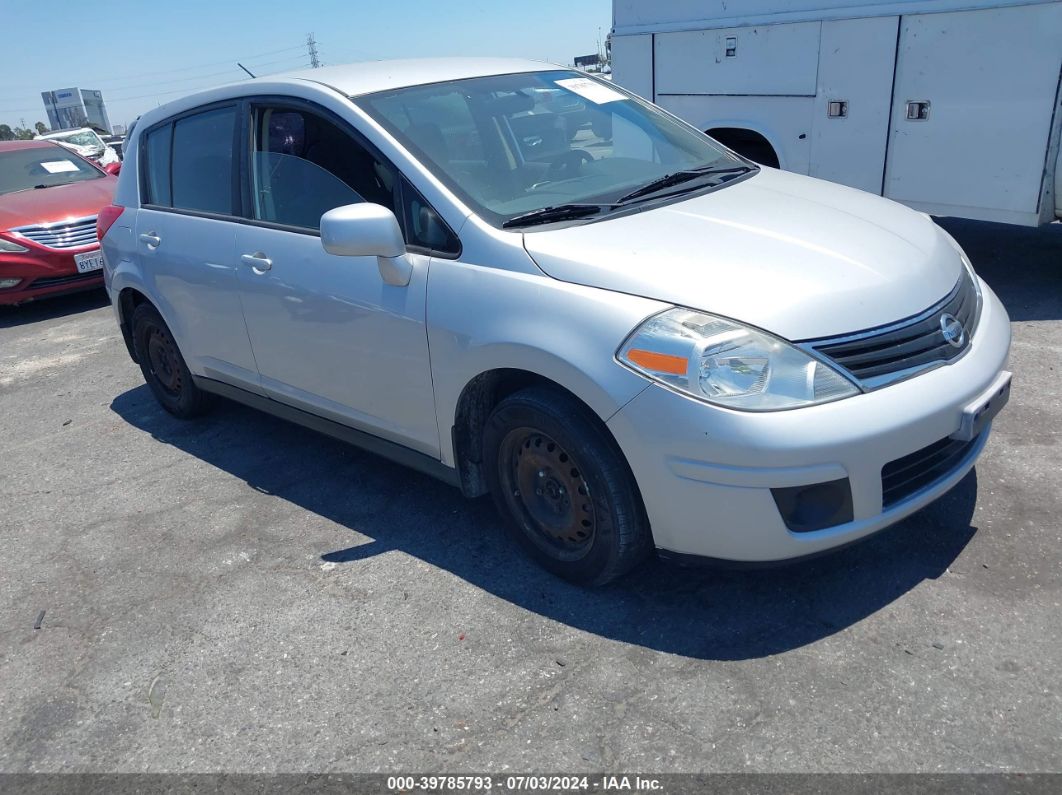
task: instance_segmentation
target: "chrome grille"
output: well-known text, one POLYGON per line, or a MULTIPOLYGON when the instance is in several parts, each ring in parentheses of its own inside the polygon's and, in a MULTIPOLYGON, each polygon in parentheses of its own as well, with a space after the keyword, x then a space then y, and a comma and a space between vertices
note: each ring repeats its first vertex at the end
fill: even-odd
POLYGON ((31 225, 10 230, 36 243, 54 249, 65 249, 93 245, 98 242, 96 231, 96 216, 75 219, 47 224, 31 225))
POLYGON ((860 382, 864 388, 873 389, 958 358, 968 348, 979 318, 980 302, 978 290, 965 268, 963 275, 948 296, 921 313, 903 321, 853 334, 803 342, 804 346, 829 359, 860 382), (944 330, 944 315, 952 315, 961 325, 964 333, 958 346, 947 340, 944 330))

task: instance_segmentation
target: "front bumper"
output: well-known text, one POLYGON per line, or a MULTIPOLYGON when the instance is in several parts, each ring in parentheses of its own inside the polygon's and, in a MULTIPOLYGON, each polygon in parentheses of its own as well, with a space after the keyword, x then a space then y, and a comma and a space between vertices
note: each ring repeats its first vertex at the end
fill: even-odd
POLYGON ((980 322, 966 354, 958 361, 885 388, 831 403, 788 411, 755 413, 723 409, 684 396, 653 383, 607 422, 628 460, 640 488, 657 547, 669 553, 747 562, 777 561, 807 556, 863 538, 908 516, 948 491, 972 468, 989 435, 990 423, 948 463, 948 468, 929 483, 883 508, 882 469, 889 464, 959 432, 963 410, 995 384, 1006 364, 1010 342, 1009 318, 995 294, 982 282, 984 301, 980 322), (851 492, 851 520, 819 530, 796 533, 787 527, 771 489, 826 483, 847 477, 851 492))
POLYGON ((103 271, 98 271, 86 274, 78 274, 73 255, 97 250, 99 245, 60 250, 33 247, 29 253, 0 253, 0 280, 15 278, 20 280, 18 284, 10 288, 0 289, 0 305, 11 305, 23 303, 41 298, 103 287, 103 271))

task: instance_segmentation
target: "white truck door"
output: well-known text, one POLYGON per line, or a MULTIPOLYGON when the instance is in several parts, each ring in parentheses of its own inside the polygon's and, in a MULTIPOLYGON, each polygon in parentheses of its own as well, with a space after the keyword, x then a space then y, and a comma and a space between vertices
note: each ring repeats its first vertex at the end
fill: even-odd
POLYGON ((827 21, 822 23, 818 70, 818 83, 812 120, 809 175, 878 194, 882 193, 899 16, 827 21))
POLYGON ((807 174, 812 107, 815 99, 821 22, 815 21, 759 26, 660 33, 653 36, 655 47, 649 66, 655 77, 655 102, 703 131, 721 127, 754 131, 766 138, 777 154, 782 168, 807 174))
POLYGON ((614 37, 612 44, 613 81, 619 85, 650 101, 654 100, 653 75, 653 37, 650 33, 638 35, 614 37))
POLYGON ((1039 222, 1044 186, 1045 163, 1056 107, 1062 57, 1062 3, 1055 3, 902 17, 886 169, 885 196, 932 213, 1032 225, 1039 222))

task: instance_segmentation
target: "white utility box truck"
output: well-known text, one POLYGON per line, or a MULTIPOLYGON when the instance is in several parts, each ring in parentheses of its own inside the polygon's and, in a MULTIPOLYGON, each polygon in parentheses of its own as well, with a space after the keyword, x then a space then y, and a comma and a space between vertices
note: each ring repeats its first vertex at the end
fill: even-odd
POLYGON ((903 2, 858 2, 833 0, 614 0, 611 46, 614 82, 656 103, 756 161, 880 194, 931 214, 1031 225, 1062 219, 1062 165, 1059 154, 1062 59, 1062 2, 958 0, 907 0, 903 2))

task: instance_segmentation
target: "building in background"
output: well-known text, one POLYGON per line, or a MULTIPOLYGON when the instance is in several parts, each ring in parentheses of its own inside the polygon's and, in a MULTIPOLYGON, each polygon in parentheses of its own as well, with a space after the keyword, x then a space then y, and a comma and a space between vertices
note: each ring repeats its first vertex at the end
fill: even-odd
POLYGON ((41 92, 51 129, 59 129, 89 126, 109 134, 111 127, 101 91, 72 88, 66 88, 53 91, 41 92))

